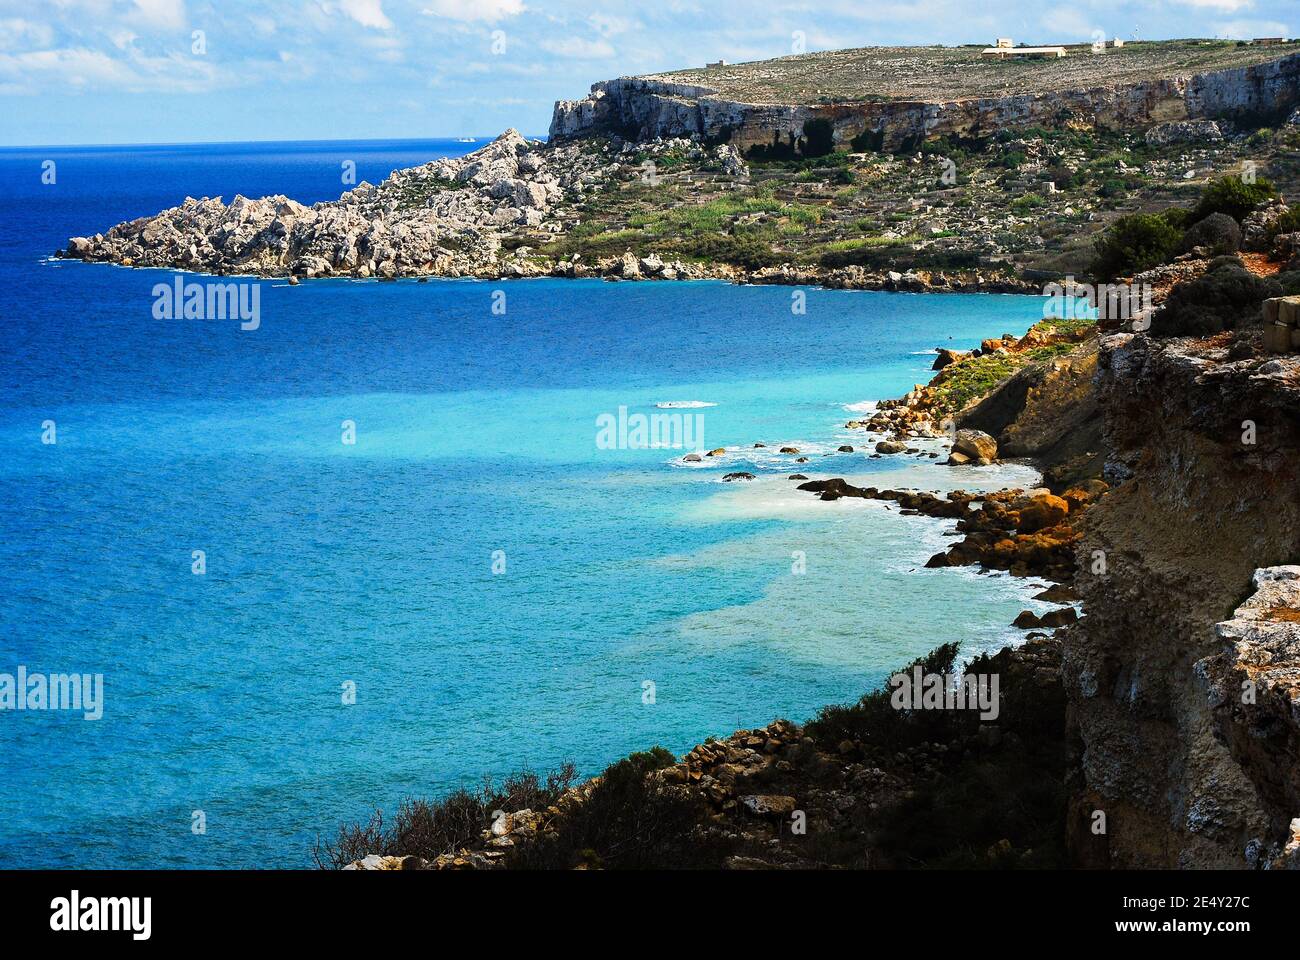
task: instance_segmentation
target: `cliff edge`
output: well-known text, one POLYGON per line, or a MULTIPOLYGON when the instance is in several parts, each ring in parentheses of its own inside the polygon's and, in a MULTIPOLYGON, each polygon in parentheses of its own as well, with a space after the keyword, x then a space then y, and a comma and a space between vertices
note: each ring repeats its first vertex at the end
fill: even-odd
POLYGON ((1120 128, 1191 119, 1237 119, 1272 112, 1300 101, 1300 56, 1294 49, 1236 44, 1224 41, 1183 40, 1106 46, 1098 53, 1087 45, 1066 46, 1060 59, 993 60, 974 47, 869 48, 814 53, 765 61, 598 82, 585 98, 557 102, 549 131, 552 140, 610 132, 635 140, 684 137, 729 144, 745 152, 766 151, 815 156, 833 149, 904 151, 937 136, 985 137, 1009 128, 1070 124, 1120 128))
POLYGON ((1206 340, 1116 334, 1101 340, 1097 388, 1113 491, 1090 513, 1078 551, 1078 586, 1088 615, 1063 635, 1063 676, 1078 770, 1068 827, 1072 854, 1083 865, 1137 868, 1257 867, 1286 843, 1300 803, 1295 776, 1300 709, 1295 677, 1300 661, 1293 620, 1300 618, 1300 590, 1293 576, 1283 581, 1265 569, 1293 563, 1300 555, 1300 358, 1271 359, 1259 349, 1262 333, 1257 326, 1206 340), (1247 629, 1242 622, 1260 605, 1247 598, 1268 583, 1272 585, 1271 618, 1247 629), (1241 679, 1256 678, 1258 689, 1242 688, 1241 679), (1102 815, 1106 832, 1094 830, 1102 815))

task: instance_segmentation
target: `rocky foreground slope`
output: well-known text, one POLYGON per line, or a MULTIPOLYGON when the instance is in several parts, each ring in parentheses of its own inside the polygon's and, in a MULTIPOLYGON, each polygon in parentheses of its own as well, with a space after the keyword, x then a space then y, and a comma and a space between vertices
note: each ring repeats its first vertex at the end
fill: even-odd
POLYGON ((1078 760, 1077 790, 1069 823, 1072 848, 1083 863, 1133 867, 1239 867, 1260 865, 1287 840, 1300 807, 1295 770, 1300 726, 1300 584, 1294 564, 1300 556, 1300 356, 1273 358, 1262 351, 1262 330, 1252 325, 1210 340, 1158 339, 1132 334, 1112 334, 1101 342, 1099 394, 1109 455, 1106 474, 1117 486, 1091 516, 1077 554, 1087 619, 1064 638, 1063 672, 1078 760), (1095 837, 1089 829, 1095 810, 1107 812, 1108 834, 1095 837))

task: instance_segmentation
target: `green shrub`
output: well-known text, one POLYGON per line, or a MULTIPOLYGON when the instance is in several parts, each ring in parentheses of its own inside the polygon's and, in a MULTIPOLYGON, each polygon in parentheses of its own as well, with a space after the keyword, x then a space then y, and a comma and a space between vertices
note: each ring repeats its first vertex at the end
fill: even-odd
POLYGON ((1280 295, 1283 289, 1276 279, 1258 277, 1248 271, 1236 257, 1225 256, 1212 261, 1205 273, 1194 281, 1177 285, 1171 292, 1164 306, 1154 317, 1151 330, 1152 336, 1205 336, 1247 325, 1258 319, 1262 300, 1280 295))
POLYGON ((1291 233, 1300 232, 1300 206, 1290 209, 1277 220, 1270 229, 1270 236, 1274 237, 1291 233))
MULTIPOLYGON (((1067 808, 1064 692, 1058 684, 1045 685, 1005 649, 996 654, 975 657, 964 672, 1000 676, 1000 715, 994 724, 985 723, 974 710, 895 710, 887 688, 865 695, 856 705, 824 708, 805 730, 824 747, 849 739, 862 747, 872 762, 887 766, 937 743, 944 747, 942 764, 932 776, 917 778, 899 799, 865 815, 862 825, 871 832, 875 866, 890 868, 956 868, 1065 867, 1064 823, 1067 808)), ((920 666, 924 673, 952 673, 958 648, 951 644, 942 646, 900 672, 920 666)))
MULTIPOLYGON (((941 725, 946 724, 952 715, 946 711, 902 711, 894 708, 891 702, 892 691, 886 685, 861 697, 856 704, 825 706, 806 726, 806 732, 819 742, 832 745, 847 739, 868 746, 878 746, 895 751, 903 750, 930 739, 941 725)), ((958 644, 951 643, 942 645, 904 668, 900 673, 910 673, 917 665, 926 673, 946 674, 951 671, 959 650, 958 644)))
POLYGON ((718 235, 703 235, 682 239, 670 247, 670 251, 687 259, 709 262, 725 262, 749 269, 759 269, 779 263, 781 259, 769 243, 761 238, 722 234, 718 235))
POLYGON ((1257 178, 1254 183, 1246 183, 1238 176, 1230 175, 1212 180, 1204 189, 1199 202, 1192 215, 1194 220, 1198 221, 1214 213, 1223 213, 1240 222, 1261 203, 1276 197, 1277 193, 1272 183, 1264 178, 1257 178))
POLYGON ((1176 227, 1162 214, 1130 214, 1117 219, 1095 243, 1096 256, 1091 266, 1091 273, 1100 280, 1110 281, 1120 277, 1129 276, 1168 262, 1178 251, 1182 241, 1182 231, 1176 227))
POLYGON ((1214 255, 1232 254, 1240 250, 1242 238, 1241 228, 1235 220, 1225 214, 1215 213, 1197 222, 1185 232, 1182 246, 1186 251, 1198 247, 1208 248, 1214 255))
POLYGON ((409 798, 400 804, 391 823, 386 822, 382 811, 376 810, 367 823, 342 824, 333 842, 316 841, 312 853, 316 866, 325 869, 339 869, 370 854, 389 856, 415 855, 428 860, 478 842, 496 809, 511 813, 524 809, 544 809, 553 804, 576 780, 576 770, 572 764, 565 764, 542 779, 530 771, 509 776, 499 787, 486 780, 478 791, 459 789, 438 802, 409 798))
POLYGON ((1109 199, 1123 196, 1127 191, 1127 187, 1124 181, 1116 178, 1112 178, 1104 181, 1098 190, 1098 196, 1109 199))
POLYGON ((699 792, 678 790, 648 775, 674 763, 672 753, 658 746, 647 752, 634 753, 607 768, 584 802, 564 817, 561 828, 515 850, 509 855, 507 866, 525 869, 569 869, 583 865, 605 869, 677 869, 693 867, 720 868, 728 846, 702 837, 697 829, 709 816, 699 792))
POLYGON ((1186 230, 1194 221, 1191 209, 1180 207, 1170 207, 1161 212, 1160 215, 1169 225, 1179 230, 1186 230))

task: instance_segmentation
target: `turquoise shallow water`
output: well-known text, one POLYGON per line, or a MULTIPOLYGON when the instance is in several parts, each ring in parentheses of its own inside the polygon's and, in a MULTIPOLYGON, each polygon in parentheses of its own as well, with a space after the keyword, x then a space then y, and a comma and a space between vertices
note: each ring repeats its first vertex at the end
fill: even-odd
MULTIPOLYGON (((5 342, 0 449, 0 670, 103 672, 107 699, 99 722, 57 712, 0 714, 0 865, 161 866, 305 865, 312 838, 409 794, 440 794, 486 775, 574 760, 585 773, 654 742, 679 752, 707 736, 855 698, 901 663, 951 639, 976 652, 1016 637, 1007 624, 1026 603, 1026 583, 920 565, 946 541, 944 521, 899 517, 882 502, 823 503, 793 492, 790 471, 936 489, 1033 481, 1027 468, 947 469, 926 461, 822 453, 867 439, 842 428, 855 404, 897 394, 928 376, 929 349, 1025 328, 1042 312, 1037 299, 993 296, 921 296, 809 290, 807 315, 791 314, 789 290, 706 283, 612 284, 589 281, 262 284, 262 327, 243 333, 234 322, 153 320, 149 290, 169 273, 41 261, 64 237, 163 206, 192 178, 230 179, 228 192, 267 193, 285 168, 312 170, 313 147, 248 148, 240 163, 189 152, 166 168, 172 179, 141 186, 137 157, 107 151, 79 160, 98 172, 102 197, 29 194, 5 199, 24 216, 45 215, 3 248, 0 267, 23 293, 5 342), (701 415, 706 445, 733 448, 720 465, 683 465, 679 450, 601 450, 595 418, 619 409, 701 415), (773 450, 790 442, 812 458, 797 467, 773 450), (720 483, 735 468, 759 474, 752 484, 720 483), (57 421, 58 444, 39 443, 44 420, 57 421), (190 833, 191 811, 207 813, 207 835, 190 833), (684 400, 714 405, 666 412, 655 405, 684 400), (191 573, 192 550, 206 551, 207 574, 191 573), (505 316, 490 312, 495 289, 507 294, 505 316), (356 444, 341 443, 343 420, 356 423, 356 444), (341 703, 344 682, 356 683, 356 704, 341 703), (642 703, 643 681, 656 683, 656 703, 642 703), (807 574, 791 573, 794 552, 806 556, 807 574), (493 552, 504 551, 505 573, 493 574, 493 552)), ((21 171, 25 154, 0 156, 21 171)))

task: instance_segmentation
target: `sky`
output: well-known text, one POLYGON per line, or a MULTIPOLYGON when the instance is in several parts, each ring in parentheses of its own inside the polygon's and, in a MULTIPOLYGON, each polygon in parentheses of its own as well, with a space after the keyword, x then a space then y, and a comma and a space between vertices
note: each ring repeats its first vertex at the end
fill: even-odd
POLYGON ((554 100, 582 97, 594 81, 702 64, 716 59, 738 62, 788 55, 799 38, 809 51, 873 45, 990 43, 998 35, 1032 43, 1089 42, 1096 31, 1131 38, 1292 36, 1300 17, 1296 0, 1079 0, 1067 4, 1005 0, 449 0, 0 0, 0 145, 216 142, 254 140, 423 138, 494 135, 511 126, 528 135, 545 135, 554 100))

